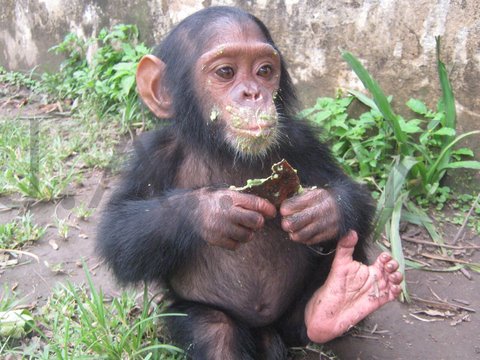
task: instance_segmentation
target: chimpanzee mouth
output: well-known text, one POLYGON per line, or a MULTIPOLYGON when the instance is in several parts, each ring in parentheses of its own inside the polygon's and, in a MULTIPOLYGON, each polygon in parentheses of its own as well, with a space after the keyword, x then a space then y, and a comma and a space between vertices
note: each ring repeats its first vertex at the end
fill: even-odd
POLYGON ((261 123, 253 125, 244 127, 236 127, 232 126, 232 130, 240 136, 245 137, 255 137, 253 138, 267 137, 273 134, 276 128, 277 124, 275 123, 261 123))

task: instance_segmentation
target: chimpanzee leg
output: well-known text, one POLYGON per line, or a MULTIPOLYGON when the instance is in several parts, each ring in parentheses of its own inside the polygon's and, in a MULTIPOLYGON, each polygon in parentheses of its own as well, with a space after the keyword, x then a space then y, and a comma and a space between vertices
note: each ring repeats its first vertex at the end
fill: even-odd
POLYGON ((272 326, 267 328, 259 328, 254 330, 254 336, 256 340, 259 351, 258 360, 286 360, 288 355, 288 350, 279 333, 272 326))
POLYGON ((237 360, 251 360, 255 359, 256 347, 252 334, 248 328, 237 322, 221 311, 204 305, 191 302, 182 301, 174 304, 168 312, 181 313, 188 315, 167 317, 167 325, 174 342, 184 349, 190 358, 196 360, 222 360, 226 359, 237 360))

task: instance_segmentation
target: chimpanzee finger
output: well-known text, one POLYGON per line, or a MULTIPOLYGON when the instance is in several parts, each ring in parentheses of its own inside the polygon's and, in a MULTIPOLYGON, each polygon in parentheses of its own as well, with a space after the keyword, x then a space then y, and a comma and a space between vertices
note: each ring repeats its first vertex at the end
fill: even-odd
POLYGON ((312 223, 296 232, 290 233, 290 238, 292 241, 299 242, 305 244, 311 245, 319 243, 323 241, 331 239, 337 236, 338 232, 338 229, 335 223, 328 222, 328 219, 326 222, 322 221, 312 223))
POLYGON ((233 223, 238 224, 245 227, 249 229, 256 230, 262 228, 264 224, 264 217, 260 213, 253 211, 244 209, 240 207, 235 207, 232 211, 230 219, 233 223))
POLYGON ((280 208, 280 212, 282 216, 288 216, 301 211, 305 209, 313 204, 318 202, 317 198, 319 194, 318 195, 318 191, 326 191, 320 189, 314 190, 310 190, 306 189, 302 194, 294 196, 288 199, 283 202, 280 208))
POLYGON ((307 226, 313 222, 316 216, 314 209, 310 209, 308 210, 304 210, 300 212, 282 218, 281 225, 283 230, 290 233, 298 231, 307 226))
POLYGON ((232 192, 237 194, 232 197, 233 201, 233 205, 241 207, 245 209, 254 211, 259 213, 269 218, 274 218, 276 215, 276 207, 267 200, 257 196, 253 195, 240 193, 233 191, 232 192))

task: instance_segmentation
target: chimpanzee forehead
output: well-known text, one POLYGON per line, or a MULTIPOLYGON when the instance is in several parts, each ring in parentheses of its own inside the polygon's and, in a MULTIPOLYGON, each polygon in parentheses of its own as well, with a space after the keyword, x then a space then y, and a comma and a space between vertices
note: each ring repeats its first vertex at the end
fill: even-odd
POLYGON ((220 44, 214 47, 201 55, 199 59, 199 63, 205 63, 212 62, 219 58, 240 56, 246 54, 252 54, 256 57, 267 57, 276 58, 278 54, 277 50, 271 45, 264 42, 257 41, 253 42, 229 42, 220 44))

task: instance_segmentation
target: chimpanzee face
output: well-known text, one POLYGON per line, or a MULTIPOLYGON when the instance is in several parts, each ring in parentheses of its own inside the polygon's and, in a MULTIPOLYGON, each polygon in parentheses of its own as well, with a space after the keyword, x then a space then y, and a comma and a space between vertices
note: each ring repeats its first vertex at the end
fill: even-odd
POLYGON ((277 142, 279 137, 278 122, 278 116, 274 102, 279 86, 281 68, 280 55, 270 44, 266 43, 264 37, 256 25, 252 23, 239 25, 229 24, 227 31, 211 39, 206 49, 196 62, 195 75, 196 91, 203 108, 204 117, 209 126, 221 127, 225 141, 241 156, 261 156, 277 142))

